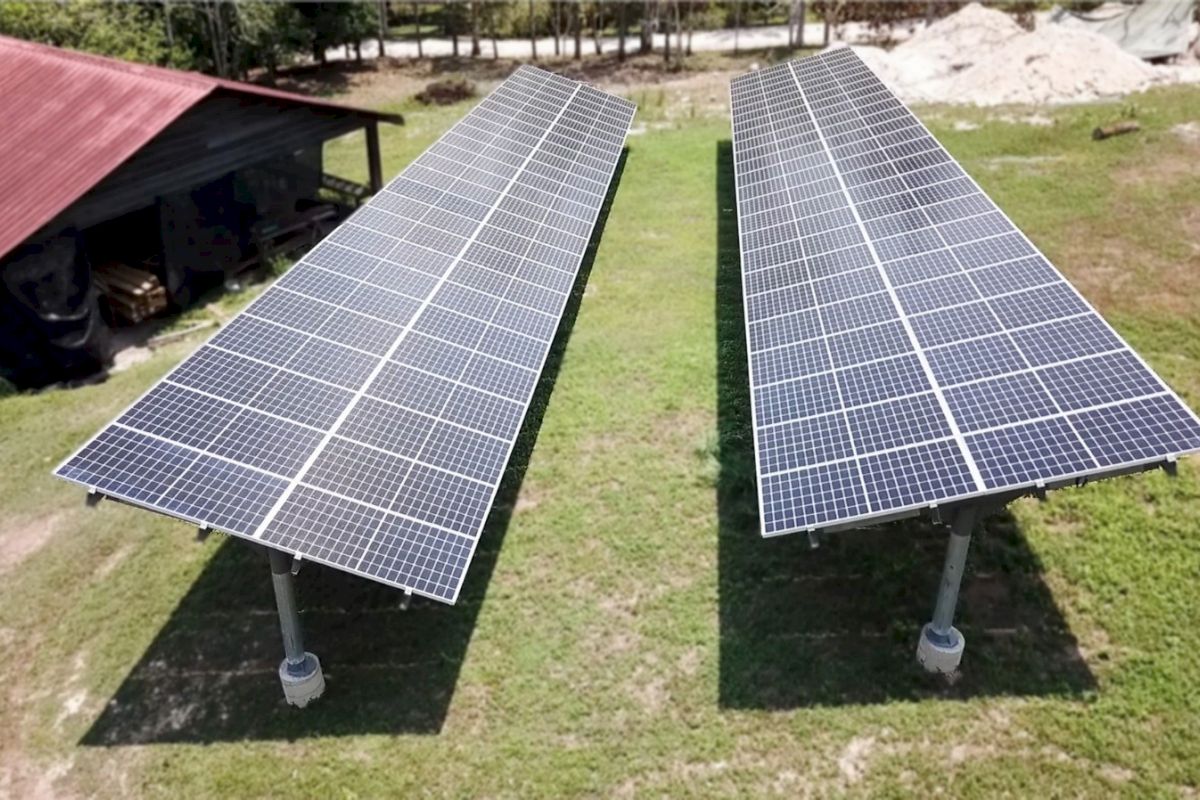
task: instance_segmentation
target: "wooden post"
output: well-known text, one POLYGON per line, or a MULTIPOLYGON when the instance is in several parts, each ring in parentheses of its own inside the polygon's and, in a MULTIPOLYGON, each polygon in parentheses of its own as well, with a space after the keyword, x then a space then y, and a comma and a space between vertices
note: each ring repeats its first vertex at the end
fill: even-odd
POLYGON ((373 120, 369 122, 365 130, 366 134, 369 180, 370 189, 373 194, 379 192, 383 186, 382 170, 379 135, 378 122, 373 120))
POLYGON ((1094 128, 1092 136, 1094 140, 1101 140, 1124 134, 1135 132, 1141 129, 1137 121, 1128 120, 1119 122, 1106 126, 1102 126, 1094 128))

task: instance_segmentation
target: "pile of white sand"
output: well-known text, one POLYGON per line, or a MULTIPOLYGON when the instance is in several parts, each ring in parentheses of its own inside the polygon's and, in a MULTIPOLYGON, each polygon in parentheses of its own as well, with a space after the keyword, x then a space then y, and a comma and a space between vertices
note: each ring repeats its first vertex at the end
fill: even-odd
POLYGON ((927 28, 921 28, 911 37, 888 53, 889 59, 907 81, 915 83, 946 78, 970 66, 982 54, 990 53, 1025 32, 1008 14, 972 3, 961 10, 937 21, 927 28))
POLYGON ((1124 51, 1112 40, 1093 32, 1056 26, 1047 27, 1014 38, 981 58, 950 81, 947 88, 949 101, 983 106, 1015 103, 1028 104, 1046 104, 1089 101, 1141 91, 1162 81, 1163 77, 1152 65, 1124 51))
POLYGON ((920 31, 890 51, 872 47, 855 47, 856 51, 873 70, 906 101, 954 103, 988 106, 1004 104, 1052 104, 1091 101, 1140 91, 1160 83, 1190 79, 1190 72, 1177 68, 1153 66, 1124 51, 1112 41, 1095 33, 1049 24, 1031 33, 1018 26, 1009 15, 974 3, 920 31))

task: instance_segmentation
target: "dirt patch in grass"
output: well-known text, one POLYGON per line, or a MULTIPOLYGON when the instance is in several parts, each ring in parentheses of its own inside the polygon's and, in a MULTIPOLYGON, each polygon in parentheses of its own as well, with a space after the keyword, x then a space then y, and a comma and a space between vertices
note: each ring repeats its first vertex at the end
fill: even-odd
POLYGON ((3 752, 0 767, 0 798, 13 798, 17 800, 67 800, 79 796, 66 790, 61 784, 61 779, 69 772, 72 765, 70 761, 56 762, 49 765, 35 763, 22 754, 8 750, 3 752))
POLYGON ((133 552, 134 548, 132 544, 126 544, 115 551, 102 561, 97 567, 94 574, 94 579, 101 580, 107 577, 133 552))
POLYGON ((1067 159, 1063 156, 1049 155, 1027 156, 1006 155, 984 159, 979 163, 985 168, 991 170, 998 170, 1004 168, 1021 168, 1031 172, 1040 172, 1042 167, 1053 164, 1059 164, 1067 159))
POLYGON ((1184 123, 1176 124, 1171 129, 1173 133, 1185 142, 1200 144, 1200 121, 1191 121, 1184 123))
MULTIPOLYGON (((714 57, 706 53, 704 58, 695 60, 694 66, 676 70, 664 68, 661 56, 632 56, 622 63, 614 57, 590 58, 578 63, 566 58, 543 58, 537 65, 572 78, 589 82, 607 91, 636 97, 644 116, 646 112, 670 118, 686 118, 699 115, 727 113, 729 79, 746 71, 753 57, 714 57)), ((394 107, 408 101, 433 81, 450 74, 478 84, 478 95, 483 96, 525 61, 510 59, 466 59, 440 58, 417 61, 389 58, 381 61, 369 60, 360 65, 339 62, 320 68, 297 69, 280 76, 274 84, 279 88, 304 94, 336 98, 339 102, 373 108, 394 107)))
POLYGON ((1200 181, 1200 143, 1172 148, 1148 162, 1122 168, 1114 173, 1111 210, 1100 218, 1085 219, 1068 231, 1059 258, 1080 291, 1104 313, 1123 312, 1144 315, 1188 316, 1196 312, 1200 289, 1200 200, 1180 206, 1171 197, 1188 196, 1181 190, 1200 181), (1145 229, 1150 218, 1155 235, 1149 240, 1129 235, 1131 230, 1145 229), (1190 255, 1180 258, 1178 252, 1189 247, 1190 255))
POLYGON ((51 539, 65 516, 61 511, 48 516, 25 521, 8 527, 0 532, 0 574, 10 570, 38 551, 51 539))

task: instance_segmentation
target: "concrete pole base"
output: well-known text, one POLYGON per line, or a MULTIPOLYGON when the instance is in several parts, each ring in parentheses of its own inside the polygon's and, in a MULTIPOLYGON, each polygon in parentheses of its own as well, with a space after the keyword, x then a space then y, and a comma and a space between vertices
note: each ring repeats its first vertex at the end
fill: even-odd
POLYGON ((922 628, 917 649, 917 660, 927 672, 938 674, 951 674, 956 671, 961 661, 965 646, 965 639, 957 628, 950 628, 950 637, 940 636, 933 631, 932 623, 928 623, 922 628))
POLYGON ((325 683, 319 659, 312 653, 306 651, 304 663, 298 668, 290 666, 286 658, 280 663, 279 676, 287 703, 302 709, 324 693, 325 683))

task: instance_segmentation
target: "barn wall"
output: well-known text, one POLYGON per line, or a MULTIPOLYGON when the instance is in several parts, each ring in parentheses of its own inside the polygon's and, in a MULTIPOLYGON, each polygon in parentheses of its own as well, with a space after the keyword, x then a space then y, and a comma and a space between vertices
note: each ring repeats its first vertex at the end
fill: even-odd
POLYGON ((47 229, 81 228, 154 203, 158 196, 176 193, 207 183, 240 168, 303 149, 320 148, 323 142, 363 127, 363 119, 329 110, 286 105, 262 98, 217 94, 199 103, 53 222, 47 229))

